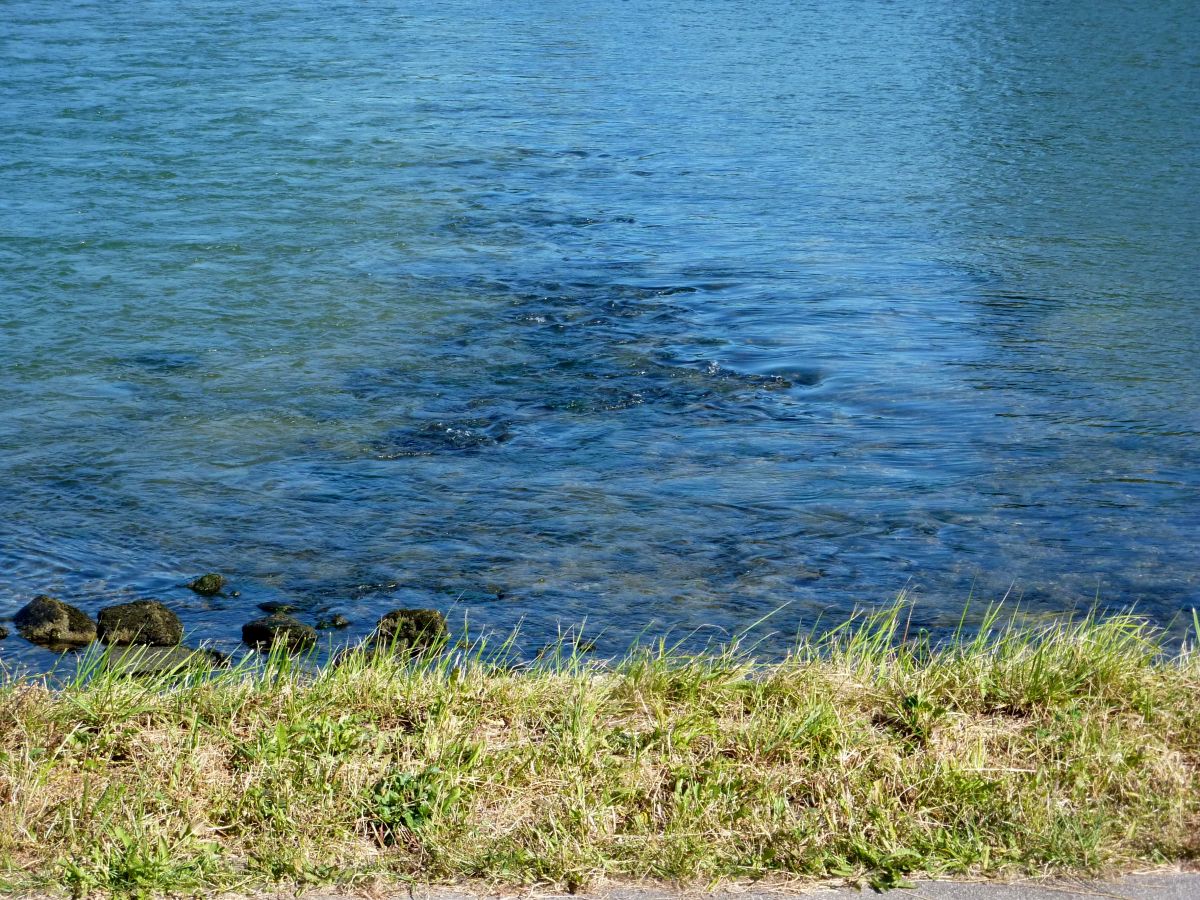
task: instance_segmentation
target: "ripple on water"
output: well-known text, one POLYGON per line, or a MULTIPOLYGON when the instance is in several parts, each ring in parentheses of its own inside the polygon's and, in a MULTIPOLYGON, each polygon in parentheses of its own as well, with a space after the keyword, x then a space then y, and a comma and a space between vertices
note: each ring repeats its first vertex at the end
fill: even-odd
MULTIPOLYGON (((579 617, 601 632, 599 652, 615 652, 642 633, 726 637, 786 603, 761 629, 774 653, 797 628, 910 588, 923 598, 920 627, 953 627, 964 597, 1027 596, 1040 612, 1090 602, 1133 603, 1164 624, 1199 600, 1197 392, 1196 179, 1189 3, 1053 5, 1030 16, 977 0, 910 10, 845 2, 712 5, 702 16, 678 0, 590 5, 586 21, 565 19, 554 4, 420 3, 398 20, 385 5, 361 5, 347 18, 312 0, 192 8, 188 16, 147 16, 143 7, 13 0, 5 5, 5 37, 17 50, 1 72, 0 343, 0 616, 45 590, 92 612, 114 598, 156 597, 180 612, 190 635, 236 651, 237 629, 262 603, 287 602, 307 624, 335 611, 354 621, 338 640, 356 640, 391 606, 433 606, 503 633, 522 621, 534 649, 579 617), (240 594, 201 600, 182 585, 210 569, 228 574, 240 594)), ((15 636, 0 644, 0 658, 53 662, 15 636)))

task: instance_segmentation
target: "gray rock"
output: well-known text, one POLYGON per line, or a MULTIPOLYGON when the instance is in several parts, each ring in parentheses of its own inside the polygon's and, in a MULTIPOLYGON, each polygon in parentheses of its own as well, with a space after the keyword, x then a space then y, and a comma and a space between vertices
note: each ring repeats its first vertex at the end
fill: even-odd
POLYGON ((177 616, 160 602, 151 600, 142 600, 101 609, 98 615, 98 633, 100 640, 107 644, 137 644, 159 646, 174 646, 179 644, 183 635, 182 626, 177 616))
POLYGON ((260 649, 268 649, 278 644, 284 646, 290 651, 300 651, 314 646, 317 641, 317 633, 314 628, 284 614, 274 614, 245 624, 242 630, 243 640, 247 645, 260 649))
POLYGON ((380 619, 369 641, 380 649, 388 648, 401 652, 420 651, 440 648, 446 641, 448 634, 445 617, 440 611, 432 609, 398 609, 389 612, 380 619))
POLYGON ((188 587, 195 592, 204 596, 212 596, 220 593, 225 583, 224 577, 219 574, 213 573, 208 573, 197 578, 188 584, 188 587))
POLYGON ((82 611, 68 604, 45 595, 39 595, 19 611, 14 618, 14 623, 22 635, 31 642, 52 647, 83 645, 95 640, 97 632, 95 623, 82 611))

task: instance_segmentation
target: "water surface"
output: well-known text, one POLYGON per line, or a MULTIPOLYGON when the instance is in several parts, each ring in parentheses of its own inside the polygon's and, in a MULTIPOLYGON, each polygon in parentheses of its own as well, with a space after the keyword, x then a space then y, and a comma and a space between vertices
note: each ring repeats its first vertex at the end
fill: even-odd
MULTIPOLYGON (((921 625, 954 623, 967 596, 995 600, 1011 588, 1036 613, 1100 602, 1135 607, 1165 624, 1200 602, 1200 297, 1195 262, 1200 226, 1200 32, 1192 3, 929 3, 468 0, 437 2, 106 3, 9 0, 0 17, 0 615, 45 591, 94 611, 109 602, 156 596, 179 610, 192 636, 231 650, 258 602, 290 600, 307 621, 333 610, 353 618, 352 638, 392 606, 435 606, 480 628, 522 627, 529 648, 585 617, 607 653, 644 633, 698 641, 731 633, 784 606, 757 631, 777 650, 796 629, 913 590, 921 625), (226 572, 240 595, 203 600, 182 585, 204 570, 226 572)), ((53 659, 14 636, 0 644, 0 659, 47 666, 53 659)))

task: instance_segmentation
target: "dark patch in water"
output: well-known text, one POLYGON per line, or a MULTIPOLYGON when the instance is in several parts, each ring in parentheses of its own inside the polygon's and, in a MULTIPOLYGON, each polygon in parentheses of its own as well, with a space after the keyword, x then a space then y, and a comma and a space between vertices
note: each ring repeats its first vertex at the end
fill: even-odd
POLYGON ((125 362, 128 366, 157 373, 170 374, 194 368, 199 365, 199 357, 194 354, 183 352, 173 352, 166 351, 143 353, 130 358, 125 362))
POLYGON ((557 396, 547 401, 543 406, 548 409, 580 414, 590 414, 601 412, 622 410, 641 405, 649 400, 659 399, 662 395, 661 391, 645 392, 606 387, 598 387, 582 395, 570 396, 557 396))
POLYGON ((545 210, 530 210, 527 223, 539 227, 558 227, 581 228, 601 224, 605 221, 605 217, 562 213, 545 210))
POLYGON ((785 372, 777 373, 777 376, 790 382, 795 385, 807 387, 817 386, 823 379, 823 375, 821 371, 816 369, 795 369, 785 372))
POLYGON ((494 447, 510 438, 508 425, 503 422, 493 422, 486 419, 465 419, 452 421, 434 421, 390 431, 380 440, 372 443, 371 448, 377 459, 389 459, 446 454, 471 454, 494 447))
POLYGON ((701 360, 680 365, 670 364, 661 364, 660 369, 667 377, 695 384, 702 384, 712 390, 725 394, 744 389, 783 390, 792 386, 793 381, 780 375, 743 373, 723 367, 715 362, 701 360))

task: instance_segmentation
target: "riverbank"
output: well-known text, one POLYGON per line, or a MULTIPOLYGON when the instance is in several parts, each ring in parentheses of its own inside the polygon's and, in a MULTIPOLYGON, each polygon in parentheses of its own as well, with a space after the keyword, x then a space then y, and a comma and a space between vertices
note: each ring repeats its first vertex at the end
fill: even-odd
POLYGON ((804 642, 782 665, 758 665, 745 650, 680 657, 660 648, 605 665, 563 652, 526 669, 505 666, 503 651, 477 647, 426 657, 357 654, 316 673, 278 652, 267 663, 197 676, 123 677, 99 668, 57 691, 23 681, 0 686, 0 888, 12 890, 62 885, 73 891, 143 892, 241 890, 375 878, 554 886, 574 891, 601 879, 668 879, 695 883, 758 878, 844 879, 886 889, 915 876, 1113 873, 1200 856, 1200 655, 1162 646, 1159 634, 1137 619, 1121 617, 1024 629, 991 621, 979 634, 936 647, 906 634, 903 606, 804 642))

